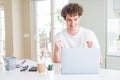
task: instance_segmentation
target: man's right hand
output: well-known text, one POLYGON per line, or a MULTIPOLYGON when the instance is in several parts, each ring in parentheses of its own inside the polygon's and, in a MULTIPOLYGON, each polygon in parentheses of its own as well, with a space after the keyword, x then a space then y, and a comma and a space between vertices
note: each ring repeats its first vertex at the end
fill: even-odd
POLYGON ((59 40, 55 42, 54 55, 54 62, 56 63, 60 63, 61 61, 61 52, 62 44, 61 40, 59 40))

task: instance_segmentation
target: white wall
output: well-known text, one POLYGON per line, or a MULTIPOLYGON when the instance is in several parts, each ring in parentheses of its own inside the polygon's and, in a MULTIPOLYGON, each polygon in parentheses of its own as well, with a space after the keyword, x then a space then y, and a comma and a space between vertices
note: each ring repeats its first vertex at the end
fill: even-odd
POLYGON ((3 3, 4 1, 5 0, 0 0, 0 3, 3 3))
POLYGON ((22 4, 21 0, 13 0, 12 5, 13 3, 12 7, 12 11, 13 11, 12 15, 13 21, 13 47, 14 45, 13 49, 14 47, 14 51, 13 55, 18 57, 19 58, 23 58, 24 54, 23 55, 24 51, 23 48, 24 50, 23 43, 23 30, 22 19, 21 15, 22 11, 21 5, 22 7, 21 3, 22 4))
MULTIPOLYGON (((120 22, 119 23, 120 20, 120 11, 119 14, 116 10, 115 12, 114 5, 114 0, 107 0, 107 21, 109 22, 107 22, 109 26, 107 26, 109 30, 109 27, 118 27, 116 26, 114 25, 116 24, 120 24, 120 22), (114 20, 115 20, 118 19, 119 21, 115 22, 114 20)), ((120 56, 117 56, 119 55, 115 53, 116 55, 109 55, 109 54, 108 52, 106 63, 107 61, 106 67, 110 69, 115 69, 120 70, 120 56)), ((112 41, 111 44, 113 44, 112 41)), ((118 26, 119 28, 119 25, 118 26)), ((110 37, 110 36, 109 35, 109 37, 110 37)))
POLYGON ((102 66, 103 67, 105 67, 105 62, 106 48, 107 50, 106 45, 106 37, 107 39, 106 33, 107 29, 106 31, 107 27, 107 19, 106 21, 107 17, 106 15, 107 9, 106 11, 107 6, 106 8, 107 5, 106 0, 70 0, 70 2, 76 2, 82 5, 84 9, 84 12, 81 18, 80 23, 81 26, 88 28, 93 30, 98 38, 98 40, 99 40, 102 52, 102 54, 104 62, 102 66))
POLYGON ((119 18, 119 13, 115 11, 114 7, 114 3, 113 5, 114 1, 112 0, 107 0, 107 18, 110 19, 114 19, 119 18))
POLYGON ((23 31, 24 41, 24 52, 25 56, 24 54, 25 58, 30 59, 32 59, 30 58, 34 56, 34 58, 36 53, 33 51, 34 46, 33 48, 34 45, 32 45, 32 41, 34 36, 32 34, 33 31, 30 29, 34 29, 32 28, 33 26, 32 22, 33 24, 32 20, 34 20, 32 18, 33 16, 31 12, 33 11, 31 11, 32 9, 32 0, 22 0, 22 12, 23 22, 22 20, 23 24, 24 29, 23 27, 23 29, 24 33, 23 31))
MULTIPOLYGON (((3 52, 3 42, 0 41, 0 56, 5 54, 1 52, 3 52)), ((3 7, 3 0, 0 0, 0 10, 3 7)), ((1 30, 0 30, 0 40, 1 40, 1 36, 3 35, 1 34, 1 30)), ((0 20, 1 21, 1 20, 0 20)), ((1 22, 0 23, 1 23, 1 22)), ((1 27, 1 26, 0 26, 1 27)))
POLYGON ((18 58, 18 59, 25 58, 30 59, 34 57, 36 57, 35 54, 35 52, 33 50, 34 46, 32 42, 34 36, 32 36, 32 30, 31 30, 33 25, 31 20, 33 20, 32 17, 32 12, 31 14, 32 6, 32 0, 2 0, 3 5, 4 3, 5 11, 5 25, 6 31, 5 35, 6 41, 6 56, 14 56, 18 58))
POLYGON ((4 1, 5 13, 5 26, 6 32, 5 36, 6 40, 6 56, 14 56, 18 58, 23 58, 24 54, 24 50, 23 39, 23 30, 22 21, 21 12, 22 14, 21 9, 21 0, 6 0, 4 1))
POLYGON ((6 0, 4 1, 5 15, 5 30, 6 28, 5 37, 5 42, 6 40, 5 44, 6 50, 6 54, 7 56, 11 56, 13 53, 13 37, 12 33, 13 35, 12 31, 13 32, 12 28, 13 30, 12 25, 12 5, 11 0, 6 0))

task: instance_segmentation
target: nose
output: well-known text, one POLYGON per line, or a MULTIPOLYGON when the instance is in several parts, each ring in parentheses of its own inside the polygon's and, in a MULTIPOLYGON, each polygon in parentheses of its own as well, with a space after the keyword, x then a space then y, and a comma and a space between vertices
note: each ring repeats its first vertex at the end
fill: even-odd
POLYGON ((76 23, 75 22, 74 20, 71 20, 71 24, 72 26, 76 23))

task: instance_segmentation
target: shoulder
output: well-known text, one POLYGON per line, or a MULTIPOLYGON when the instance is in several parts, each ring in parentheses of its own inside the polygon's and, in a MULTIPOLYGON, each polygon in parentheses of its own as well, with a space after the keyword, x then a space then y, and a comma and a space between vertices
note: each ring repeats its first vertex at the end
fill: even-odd
POLYGON ((65 34, 66 34, 66 29, 63 30, 56 34, 56 38, 57 36, 61 36, 65 34))
POLYGON ((81 27, 80 26, 81 31, 86 32, 94 32, 92 30, 87 28, 81 27))
POLYGON ((66 29, 65 29, 61 31, 55 35, 55 39, 59 39, 63 38, 66 33, 66 29))
POLYGON ((94 34, 94 33, 91 29, 83 28, 85 27, 80 27, 81 32, 87 34, 94 34))

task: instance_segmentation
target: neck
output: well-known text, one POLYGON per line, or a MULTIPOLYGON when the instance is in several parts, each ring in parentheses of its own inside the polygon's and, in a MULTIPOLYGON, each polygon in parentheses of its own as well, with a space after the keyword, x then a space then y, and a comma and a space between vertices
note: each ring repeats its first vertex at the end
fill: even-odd
POLYGON ((73 30, 68 30, 67 28, 68 33, 73 36, 77 34, 79 32, 80 28, 78 27, 77 29, 73 30))

